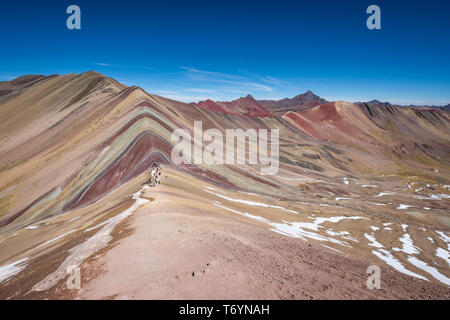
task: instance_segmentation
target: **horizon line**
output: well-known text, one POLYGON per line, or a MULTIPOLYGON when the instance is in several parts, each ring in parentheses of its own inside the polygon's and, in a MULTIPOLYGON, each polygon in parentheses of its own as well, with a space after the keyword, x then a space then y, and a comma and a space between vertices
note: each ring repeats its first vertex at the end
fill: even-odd
MULTIPOLYGON (((375 101, 377 101, 381 104, 387 104, 395 106, 408 107, 433 107, 438 108, 445 107, 450 105, 450 99, 439 103, 429 103, 422 101, 416 101, 404 102, 409 100, 395 99, 386 99, 374 98, 370 99, 354 98, 339 98, 316 95, 313 90, 309 89, 292 97, 275 97, 260 99, 255 98, 255 95, 250 93, 244 94, 232 99, 231 101, 250 96, 257 101, 279 101, 285 99, 292 99, 299 95, 302 95, 310 92, 319 97, 330 102, 336 102, 340 101, 354 103, 352 104, 365 103, 375 101), (391 101, 395 101, 392 104, 391 101)), ((27 74, 11 76, 0 75, 0 83, 5 82, 12 82, 23 77, 32 76, 41 76, 45 77, 58 76, 64 76, 72 74, 80 76, 89 73, 96 73, 103 77, 112 79, 128 87, 137 87, 149 94, 154 94, 168 99, 186 103, 188 104, 193 103, 198 103, 202 101, 209 100, 216 102, 227 102, 220 99, 215 99, 212 97, 200 96, 202 97, 192 97, 173 94, 167 94, 167 90, 146 89, 139 85, 135 84, 130 85, 126 83, 127 81, 117 79, 111 76, 108 76, 101 72, 93 70, 89 70, 80 73, 72 72, 64 74, 57 74, 59 73, 44 75, 46 74, 27 74), (6 79, 2 81, 1 79, 6 79)))

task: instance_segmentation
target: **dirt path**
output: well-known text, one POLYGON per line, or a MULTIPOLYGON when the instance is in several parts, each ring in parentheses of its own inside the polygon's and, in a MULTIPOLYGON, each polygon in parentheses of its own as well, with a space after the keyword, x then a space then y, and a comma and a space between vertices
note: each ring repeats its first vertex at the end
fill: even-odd
POLYGON ((389 268, 381 268, 381 290, 368 290, 366 286, 367 268, 374 261, 358 261, 353 258, 323 247, 316 243, 310 243, 271 232, 264 226, 235 219, 231 216, 189 208, 189 201, 185 202, 185 206, 175 206, 165 210, 165 205, 174 195, 161 192, 151 206, 144 206, 137 210, 129 224, 119 227, 134 229, 132 233, 89 267, 99 275, 83 285, 77 296, 82 299, 103 299, 107 298, 126 299, 450 299, 450 289, 438 284, 406 276, 389 268))
MULTIPOLYGON (((367 247, 367 241, 352 242, 353 247, 346 247, 333 242, 314 240, 314 236, 323 240, 327 231, 360 229, 364 231, 375 222, 366 217, 362 220, 343 220, 339 226, 321 227, 321 233, 311 233, 308 241, 276 232, 263 216, 275 222, 285 219, 303 220, 302 225, 315 226, 305 207, 301 210, 293 205, 270 198, 236 192, 208 184, 179 171, 167 170, 167 176, 157 188, 142 188, 143 178, 131 182, 97 204, 98 208, 112 207, 103 213, 88 207, 44 223, 35 229, 23 231, 15 242, 29 259, 29 265, 21 272, 1 284, 0 298, 26 299, 450 299, 450 288, 436 282, 425 281, 402 274, 387 266, 371 253, 372 247, 367 247), (81 290, 69 290, 66 285, 66 261, 73 261, 75 257, 81 267, 81 290), (381 267, 381 290, 369 290, 366 285, 368 276, 367 269, 372 263, 381 267), (30 255, 27 248, 41 242, 36 236, 46 237, 50 231, 55 233, 51 239, 58 239, 30 255), (43 291, 32 291, 41 282, 46 285, 43 291), (106 239, 100 249, 93 250, 101 239, 106 239), (116 224, 115 220, 126 212, 125 218, 116 224), (76 231, 61 237, 74 227, 76 231), (130 200, 129 195, 134 193, 134 198, 130 200)), ((339 218, 343 215, 355 215, 353 211, 343 208, 329 209, 326 214, 316 211, 317 219, 328 220, 329 210, 339 218)), ((9 242, 1 245, 9 247, 9 242)))

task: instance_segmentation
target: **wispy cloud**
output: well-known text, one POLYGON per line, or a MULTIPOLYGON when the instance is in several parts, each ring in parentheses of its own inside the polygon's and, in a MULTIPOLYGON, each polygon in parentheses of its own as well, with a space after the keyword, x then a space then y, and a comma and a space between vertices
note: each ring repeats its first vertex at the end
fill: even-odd
POLYGON ((154 93, 164 95, 171 95, 178 94, 178 92, 177 91, 169 90, 156 90, 148 89, 150 90, 145 90, 150 93, 154 93))
POLYGON ((269 76, 264 76, 266 77, 261 77, 261 80, 267 83, 273 84, 279 86, 281 86, 283 82, 280 80, 276 78, 269 76))
MULTIPOLYGON (((322 98, 328 101, 337 101, 356 102, 364 102, 368 101, 373 100, 372 98, 368 97, 361 97, 363 96, 358 97, 354 96, 355 97, 345 96, 323 96, 322 98)), ((386 100, 381 100, 384 101, 386 100)))
POLYGON ((249 94, 249 91, 240 90, 230 89, 221 89, 221 91, 231 93, 245 94, 249 94))
POLYGON ((120 68, 139 69, 149 70, 153 70, 153 68, 147 66, 137 65, 129 65, 117 64, 113 64, 102 62, 96 62, 92 64, 103 67, 120 68))
POLYGON ((423 100, 403 99, 386 99, 386 101, 387 101, 394 104, 404 105, 429 106, 442 106, 446 105, 450 102, 449 101, 441 100, 423 100))
POLYGON ((211 83, 218 83, 231 85, 237 87, 236 89, 251 91, 261 91, 272 92, 273 88, 267 85, 253 81, 247 77, 237 75, 218 72, 201 70, 191 67, 179 67, 187 72, 187 76, 190 80, 201 81, 211 83))
POLYGON ((218 91, 213 89, 196 88, 188 88, 183 90, 189 92, 204 93, 215 93, 218 91))
POLYGON ((383 102, 388 102, 394 104, 407 106, 410 105, 422 106, 426 106, 437 105, 435 106, 445 105, 449 103, 449 101, 445 100, 440 101, 413 99, 403 99, 380 97, 376 98, 372 97, 362 97, 336 96, 325 96, 323 98, 329 101, 340 101, 355 102, 353 103, 360 102, 365 102, 373 100, 377 100, 383 102))
POLYGON ((281 80, 272 76, 263 76, 257 73, 247 71, 247 70, 242 69, 238 69, 239 72, 247 76, 248 77, 257 79, 263 82, 273 84, 271 85, 281 86, 288 83, 286 82, 288 81, 281 80))
POLYGON ((253 90, 260 91, 273 92, 273 88, 270 87, 265 85, 253 82, 238 81, 226 80, 219 80, 211 79, 207 81, 229 84, 234 84, 243 87, 248 87, 248 89, 253 90))
POLYGON ((10 74, 0 74, 0 79, 5 80, 12 80, 18 77, 19 76, 14 76, 10 74))
POLYGON ((231 79, 240 80, 245 80, 245 77, 223 73, 218 72, 201 70, 191 67, 183 67, 182 65, 181 69, 187 71, 188 73, 201 75, 208 76, 231 79))
MULTIPOLYGON (((205 70, 194 67, 178 66, 178 72, 173 72, 166 74, 162 74, 158 80, 148 79, 148 84, 143 86, 149 93, 163 96, 170 99, 186 102, 197 102, 209 99, 217 101, 228 101, 250 94, 254 96, 262 96, 267 97, 280 88, 282 81, 273 77, 269 76, 262 77, 254 73, 245 74, 236 69, 236 74, 211 70, 205 70)), ((105 67, 118 66, 102 62, 96 64, 105 67)))
POLYGON ((102 66, 111 67, 112 65, 111 64, 98 62, 99 63, 94 63, 94 65, 102 66))

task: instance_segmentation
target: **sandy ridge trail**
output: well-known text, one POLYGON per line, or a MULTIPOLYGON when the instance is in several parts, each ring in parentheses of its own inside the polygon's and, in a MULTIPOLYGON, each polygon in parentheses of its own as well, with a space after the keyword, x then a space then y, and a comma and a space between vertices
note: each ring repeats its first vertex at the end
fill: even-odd
POLYGON ((382 268, 382 290, 367 290, 366 285, 368 260, 358 259, 323 247, 317 243, 310 243, 271 232, 262 224, 224 212, 212 214, 207 198, 199 199, 199 194, 195 191, 188 193, 183 190, 191 190, 187 184, 193 187, 200 181, 176 173, 169 176, 161 187, 147 190, 146 195, 154 197, 154 201, 144 205, 135 212, 128 224, 120 226, 134 229, 132 233, 93 264, 92 269, 101 270, 99 275, 93 279, 76 296, 83 299, 102 299, 106 298, 125 299, 311 299, 435 298, 449 299, 450 290, 442 286, 412 278, 386 268, 382 268), (181 203, 175 199, 185 199, 181 203))
MULTIPOLYGON (((217 210, 217 203, 237 212, 249 211, 276 220, 277 214, 287 220, 287 215, 299 217, 304 214, 302 210, 279 203, 271 203, 268 198, 240 193, 241 203, 224 200, 213 193, 235 197, 232 192, 206 183, 181 171, 165 167, 161 184, 154 188, 143 187, 144 175, 115 192, 124 195, 132 189, 141 188, 124 208, 100 222, 92 218, 82 222, 80 218, 71 222, 73 228, 75 221, 80 221, 78 234, 74 232, 48 245, 48 251, 30 251, 28 267, 3 283, 0 292, 1 298, 100 299, 367 299, 426 299, 431 298, 450 299, 450 289, 440 284, 407 276, 388 267, 372 256, 357 255, 344 246, 312 239, 304 240, 275 232, 269 228, 264 220, 256 220, 229 210, 217 210), (367 267, 374 263, 382 267, 382 290, 367 290, 367 267), (66 283, 69 274, 64 272, 68 266, 73 264, 81 266, 81 290, 68 290, 66 283), (52 253, 65 251, 66 255, 56 262, 52 253), (281 208, 275 215, 273 206, 281 208), (42 276, 36 275, 41 268, 42 276), (88 237, 80 236, 87 233, 88 237)), ((70 215, 65 218, 66 223, 74 218, 70 215)))

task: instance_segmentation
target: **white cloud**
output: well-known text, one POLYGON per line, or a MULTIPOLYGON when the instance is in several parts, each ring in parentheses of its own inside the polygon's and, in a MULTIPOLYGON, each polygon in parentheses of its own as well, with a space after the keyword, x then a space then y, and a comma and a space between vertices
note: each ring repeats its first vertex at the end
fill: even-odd
POLYGON ((0 79, 7 80, 12 80, 17 78, 19 76, 14 76, 6 74, 0 74, 0 79))
POLYGON ((179 67, 182 69, 190 73, 193 73, 201 75, 212 76, 222 78, 226 78, 240 80, 238 79, 242 80, 246 78, 240 76, 223 73, 211 71, 200 70, 195 68, 189 67, 179 67))
POLYGON ((212 89, 196 88, 188 88, 184 90, 188 92, 207 93, 216 93, 217 91, 212 89))
POLYGON ((274 84, 280 86, 281 86, 282 82, 282 81, 276 78, 269 76, 264 76, 266 77, 261 77, 261 80, 268 83, 274 84))
POLYGON ((147 91, 151 93, 164 94, 177 94, 177 92, 176 91, 168 90, 149 90, 151 91, 147 91))
POLYGON ((113 64, 101 62, 96 62, 92 64, 103 67, 119 68, 123 68, 140 69, 149 70, 153 70, 153 68, 147 66, 137 65, 131 65, 113 64))
POLYGON ((239 90, 235 89, 237 90, 231 89, 221 89, 221 91, 231 93, 245 94, 249 94, 249 91, 239 90))
MULTIPOLYGON (((199 81, 213 83, 219 83, 231 85, 235 85, 239 90, 246 91, 261 91, 272 92, 273 88, 263 84, 252 81, 249 78, 241 76, 211 71, 200 70, 195 68, 189 67, 179 67, 188 73, 188 78, 192 81, 199 81)), ((274 81, 274 78, 270 78, 270 80, 274 81)))
POLYGON ((107 63, 103 63, 99 62, 100 63, 94 63, 95 65, 102 66, 108 66, 109 67, 113 65, 107 63))
POLYGON ((264 91, 269 92, 273 92, 273 90, 271 87, 257 83, 253 82, 238 81, 226 80, 221 80, 209 79, 208 81, 212 82, 230 84, 234 84, 242 88, 243 87, 248 87, 245 89, 251 90, 264 91))

